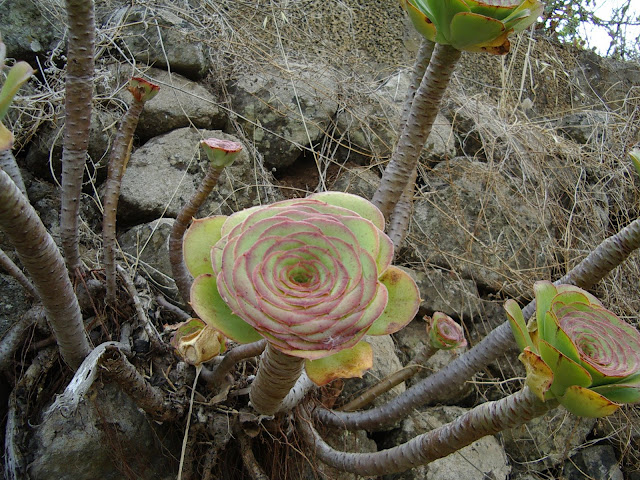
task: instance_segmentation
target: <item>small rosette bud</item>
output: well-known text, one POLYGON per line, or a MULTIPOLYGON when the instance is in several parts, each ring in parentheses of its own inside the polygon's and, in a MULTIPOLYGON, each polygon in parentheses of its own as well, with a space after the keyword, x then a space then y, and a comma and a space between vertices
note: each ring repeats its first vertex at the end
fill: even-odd
POLYGON ((509 53, 510 43, 507 37, 513 33, 522 31, 535 22, 543 10, 543 4, 537 0, 400 0, 418 32, 431 41, 452 46, 458 50, 474 52, 484 52, 500 55, 509 53))
POLYGON ((568 285, 555 286, 548 282, 537 282, 534 287, 537 307, 535 318, 526 326, 521 309, 510 299, 505 306, 512 329, 517 342, 523 352, 520 357, 527 370, 527 384, 543 401, 554 397, 573 414, 590 417, 601 417, 611 414, 624 403, 640 401, 640 333, 607 309, 592 295, 577 287, 568 285))
POLYGON ((150 100, 158 94, 160 87, 142 78, 138 77, 132 77, 127 88, 137 102, 145 102, 150 100))
POLYGON ((393 244, 383 231, 384 219, 379 210, 369 202, 357 196, 335 192, 325 192, 302 199, 288 200, 239 212, 227 218, 213 217, 195 223, 184 236, 185 264, 196 278, 191 291, 191 303, 198 315, 233 340, 245 343, 264 337, 277 349, 289 355, 305 358, 308 375, 320 385, 335 378, 359 375, 372 364, 371 349, 358 344, 365 335, 381 335, 395 332, 407 324, 416 315, 420 300, 417 286, 408 274, 390 265, 393 254, 393 244))
POLYGON ((234 161, 237 155, 243 148, 241 144, 236 142, 213 138, 209 138, 200 142, 208 158, 213 166, 219 168, 223 168, 231 165, 234 161))
POLYGON ((435 312, 432 317, 428 320, 427 329, 430 344, 433 348, 445 350, 450 350, 459 347, 467 346, 467 342, 465 338, 463 328, 449 316, 441 312, 435 312))

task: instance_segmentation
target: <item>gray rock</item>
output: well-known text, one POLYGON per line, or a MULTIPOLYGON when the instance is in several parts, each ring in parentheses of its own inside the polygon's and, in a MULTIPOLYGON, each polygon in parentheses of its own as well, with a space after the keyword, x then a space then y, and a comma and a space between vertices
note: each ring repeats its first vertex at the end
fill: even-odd
POLYGON ((137 225, 118 237, 119 244, 123 251, 130 255, 129 263, 137 265, 139 269, 145 272, 148 277, 152 278, 156 285, 174 296, 178 294, 172 275, 171 265, 169 259, 169 238, 175 219, 162 218, 146 224, 137 225))
POLYGON ((580 450, 568 460, 564 464, 563 473, 565 480, 624 480, 623 474, 621 470, 614 450, 611 445, 594 445, 580 450))
POLYGON ((424 271, 403 268, 415 280, 420 290, 421 307, 428 315, 438 311, 445 313, 450 316, 464 320, 478 316, 481 310, 481 303, 476 285, 472 280, 464 279, 439 269, 430 268, 424 271))
POLYGON ((295 64, 288 64, 289 69, 266 69, 256 73, 255 69, 239 77, 235 84, 230 87, 230 93, 233 111, 238 114, 237 121, 244 128, 246 137, 255 142, 257 148, 263 155, 266 164, 277 169, 286 167, 294 163, 301 153, 303 148, 319 141, 337 110, 336 98, 338 86, 330 70, 315 66, 306 66, 295 64))
POLYGON ((30 298, 25 292, 23 288, 11 275, 0 274, 0 292, 3 292, 0 296, 0 340, 12 325, 18 321, 28 310, 32 302, 30 298))
MULTIPOLYGON (((396 350, 394 342, 390 335, 383 335, 381 336, 368 336, 364 339, 372 346, 373 352, 373 366, 364 374, 362 378, 353 378, 345 380, 342 396, 345 400, 345 403, 356 397, 387 376, 401 369, 402 365, 396 354, 396 350)), ((374 400, 371 406, 378 406, 390 400, 405 391, 405 384, 401 383, 389 391, 383 394, 374 400)))
MULTIPOLYGON (((219 131, 182 128, 152 139, 133 153, 123 179, 118 214, 123 224, 136 224, 148 222, 163 216, 175 218, 183 205, 192 197, 204 176, 209 163, 205 155, 200 153, 199 143, 202 138, 215 137, 235 141, 239 141, 234 137, 219 131)), ((268 203, 279 199, 270 186, 270 177, 254 166, 245 150, 239 156, 231 167, 227 167, 220 177, 216 187, 199 212, 199 217, 215 214, 227 214, 262 203, 268 203)))
POLYGON ((530 294, 530 284, 541 278, 551 278, 551 266, 556 262, 551 254, 553 245, 551 217, 518 192, 517 185, 505 175, 494 170, 491 165, 464 158, 458 158, 439 164, 431 173, 423 195, 415 201, 413 222, 410 228, 410 252, 421 263, 439 265, 463 278, 472 278, 479 286, 513 295, 520 293, 530 294))
MULTIPOLYGON (((506 454, 495 437, 487 436, 448 456, 434 461, 426 465, 418 467, 403 473, 383 476, 383 480, 477 480, 481 478, 490 478, 494 480, 507 480, 511 469, 508 463, 506 454)), ((430 408, 424 411, 413 413, 403 421, 401 430, 392 433, 384 443, 385 448, 405 442, 416 436, 453 421, 468 410, 462 408, 443 406, 430 408)))
POLYGON ((149 480, 164 477, 168 467, 162 451, 156 443, 157 434, 151 424, 131 399, 117 388, 108 384, 99 388, 96 384, 82 403, 73 411, 54 410, 53 415, 46 415, 43 421, 36 426, 30 451, 32 460, 28 468, 31 480, 94 480, 98 478, 108 480, 119 480, 126 476, 121 468, 127 467, 126 473, 142 480, 149 480))
POLYGON ((64 2, 57 0, 13 0, 9 2, 3 2, 3 12, 0 16, 0 32, 2 32, 2 39, 6 46, 8 57, 20 59, 30 59, 36 54, 43 54, 52 48, 55 43, 61 41, 65 33, 65 22, 59 20, 66 19, 64 11, 64 2))
POLYGON ((572 452, 577 447, 582 444, 593 429, 597 419, 576 417, 572 415, 562 408, 557 408, 544 415, 534 419, 524 425, 502 432, 503 443, 506 452, 513 461, 518 464, 526 464, 526 469, 533 471, 540 471, 560 465, 572 452))
POLYGON ((367 199, 371 199, 380 183, 380 178, 370 167, 353 167, 349 168, 345 167, 339 172, 337 177, 331 186, 331 190, 351 193, 367 199))
MULTIPOLYGON (((337 132, 333 135, 341 139, 341 144, 348 147, 338 149, 337 159, 349 159, 361 164, 377 163, 382 159, 389 158, 398 139, 400 118, 409 84, 409 74, 405 71, 401 71, 387 80, 381 87, 339 112, 336 121, 337 132)), ((438 113, 431 132, 424 146, 423 157, 427 160, 453 157, 456 152, 453 131, 450 123, 442 114, 438 113)))
POLYGON ((143 74, 139 71, 133 71, 129 65, 123 64, 112 64, 107 67, 107 74, 103 76, 103 83, 97 86, 98 91, 107 96, 115 93, 115 98, 124 105, 129 105, 133 98, 126 88, 132 76, 140 76, 160 86, 158 94, 152 99, 146 103, 140 117, 136 131, 136 135, 145 141, 151 138, 179 128, 193 125, 198 128, 220 129, 225 125, 226 115, 217 105, 217 99, 205 88, 181 75, 154 68, 143 69, 143 74))
POLYGON ((558 130, 567 137, 580 144, 591 144, 595 146, 601 145, 606 139, 606 128, 612 121, 609 113, 601 111, 581 111, 569 114, 561 118, 558 123, 558 130))
POLYGON ((136 60, 145 64, 163 68, 170 66, 171 70, 194 80, 202 78, 208 70, 207 49, 203 43, 197 40, 197 32, 194 24, 183 19, 176 15, 172 7, 157 5, 123 7, 116 11, 107 23, 107 27, 122 27, 121 38, 129 53, 133 55, 136 60))

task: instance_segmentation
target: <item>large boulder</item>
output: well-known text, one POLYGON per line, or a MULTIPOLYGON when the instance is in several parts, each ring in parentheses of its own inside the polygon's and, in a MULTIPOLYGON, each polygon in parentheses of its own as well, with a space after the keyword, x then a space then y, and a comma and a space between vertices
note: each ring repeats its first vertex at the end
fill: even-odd
POLYGON ((239 76, 235 83, 229 87, 233 111, 237 114, 237 123, 243 127, 247 138, 253 139, 258 150, 263 154, 265 164, 277 170, 291 165, 298 159, 304 148, 314 145, 322 136, 338 108, 336 100, 338 85, 330 70, 320 65, 302 65, 289 63, 287 67, 254 69, 239 76))
POLYGON ((513 295, 521 293, 530 294, 530 284, 541 278, 552 278, 551 269, 555 262, 552 252, 554 242, 551 216, 539 205, 519 191, 517 183, 491 164, 485 163, 462 157, 438 165, 427 179, 426 193, 416 200, 412 225, 410 229, 413 255, 426 264, 434 264, 447 269, 464 278, 472 278, 479 286, 513 295))

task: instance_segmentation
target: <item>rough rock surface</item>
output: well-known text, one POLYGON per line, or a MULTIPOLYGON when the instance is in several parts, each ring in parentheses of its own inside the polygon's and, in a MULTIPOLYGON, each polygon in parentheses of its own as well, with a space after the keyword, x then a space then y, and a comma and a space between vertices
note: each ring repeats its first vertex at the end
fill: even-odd
POLYGON ((267 68, 261 71, 251 71, 240 77, 230 90, 233 111, 238 114, 237 121, 244 129, 246 137, 258 145, 266 164, 277 169, 292 165, 300 155, 304 147, 315 144, 326 129, 338 106, 335 98, 338 87, 335 79, 329 70, 316 66, 289 64, 287 69, 283 66, 277 69, 267 68))
POLYGON ((0 274, 0 292, 3 292, 0 296, 0 340, 4 336, 8 329, 21 318, 21 316, 27 312, 32 302, 20 284, 9 275, 0 274))
POLYGON ((558 465, 571 455, 573 449, 584 443, 585 440, 594 427, 596 420, 591 418, 581 418, 572 415, 562 408, 557 408, 529 422, 525 425, 502 432, 504 448, 514 464, 526 464, 526 469, 534 471, 541 471, 558 465))
POLYGON ((56 409, 37 426, 30 453, 32 460, 28 469, 32 480, 94 480, 98 478, 108 480, 122 480, 124 472, 129 472, 141 480, 164 479, 167 468, 163 454, 157 445, 153 426, 130 399, 117 388, 110 385, 99 386, 94 385, 84 401, 73 412, 56 409))
POLYGON ((519 193, 516 186, 507 176, 498 174, 486 164, 465 158, 457 158, 451 161, 439 164, 430 175, 428 193, 414 203, 414 220, 411 229, 417 260, 429 264, 439 265, 494 291, 503 291, 511 295, 529 291, 529 287, 535 279, 552 277, 550 269, 554 262, 550 250, 553 240, 549 235, 552 220, 519 193))

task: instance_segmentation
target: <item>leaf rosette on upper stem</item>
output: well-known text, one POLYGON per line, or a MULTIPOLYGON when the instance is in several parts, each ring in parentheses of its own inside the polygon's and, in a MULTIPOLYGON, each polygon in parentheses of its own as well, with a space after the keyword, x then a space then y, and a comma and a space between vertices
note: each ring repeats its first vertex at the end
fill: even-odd
POLYGON ((191 292, 191 304, 201 318, 228 337, 240 343, 248 343, 264 337, 275 348, 288 355, 306 359, 307 374, 320 385, 336 378, 361 375, 373 363, 370 345, 359 341, 366 335, 381 335, 395 332, 411 321, 417 312, 420 300, 417 286, 408 274, 390 265, 393 257, 393 244, 383 231, 384 219, 380 211, 368 201, 354 195, 336 192, 324 192, 302 199, 287 200, 238 212, 228 217, 212 217, 194 221, 184 238, 185 263, 195 278, 191 292))
POLYGON ((460 51, 481 52, 502 55, 509 52, 510 43, 507 37, 513 33, 522 31, 534 23, 543 10, 543 4, 536 0, 400 0, 419 33, 429 40, 438 43, 452 46, 460 51))
POLYGON ((527 370, 527 384, 543 401, 554 397, 573 414, 589 417, 601 417, 611 414, 624 403, 640 401, 640 332, 603 307, 599 300, 584 290, 570 285, 555 286, 549 282, 537 282, 534 287, 536 302, 536 316, 526 326, 521 309, 510 299, 505 305, 513 333, 522 352, 520 358, 527 370))

